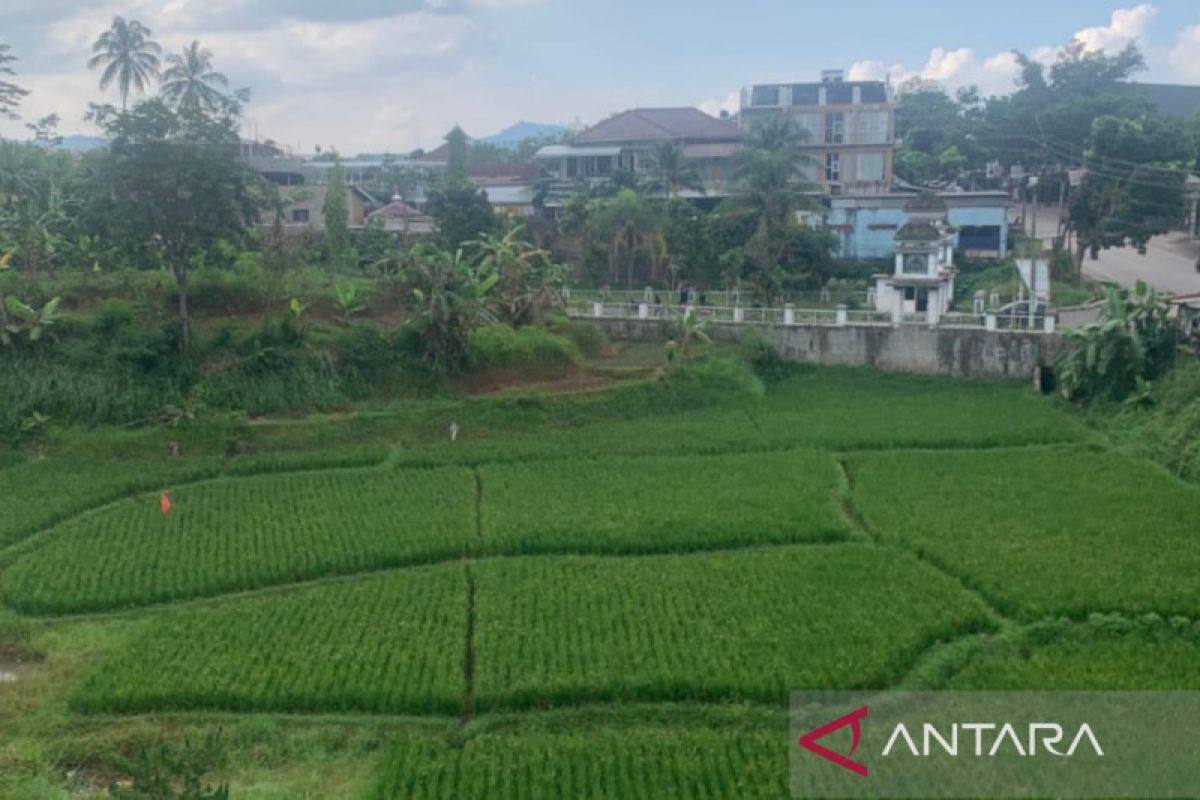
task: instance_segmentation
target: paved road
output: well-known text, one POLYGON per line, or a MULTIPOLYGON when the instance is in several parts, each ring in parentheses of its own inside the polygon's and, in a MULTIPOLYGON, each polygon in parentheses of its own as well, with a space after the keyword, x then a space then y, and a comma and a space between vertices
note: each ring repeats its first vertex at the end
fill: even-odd
POLYGON ((1179 237, 1170 236, 1151 239, 1145 256, 1139 255, 1136 250, 1127 248, 1102 251, 1098 261, 1085 260, 1084 270, 1086 275, 1097 280, 1111 281, 1126 286, 1131 286, 1139 280, 1162 291, 1178 294, 1200 293, 1200 272, 1196 272, 1196 255, 1192 254, 1193 247, 1179 237))
MULTIPOLYGON (((1144 257, 1131 248, 1112 249, 1101 252, 1098 260, 1094 261, 1085 256, 1084 274, 1096 280, 1108 281, 1130 287, 1140 280, 1161 291, 1177 294, 1200 293, 1200 274, 1195 270, 1196 261, 1200 254, 1200 241, 1187 239, 1180 234, 1172 234, 1151 240, 1144 257)), ((1039 238, 1050 238, 1058 227, 1055 210, 1043 210, 1038 219, 1039 238)))

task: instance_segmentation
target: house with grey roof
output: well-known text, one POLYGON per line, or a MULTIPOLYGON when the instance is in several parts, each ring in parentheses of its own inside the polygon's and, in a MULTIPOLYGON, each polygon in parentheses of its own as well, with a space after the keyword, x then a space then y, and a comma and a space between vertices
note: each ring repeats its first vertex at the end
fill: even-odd
POLYGON ((732 193, 733 159, 741 143, 741 133, 735 125, 691 107, 672 108, 641 108, 624 111, 606 119, 581 132, 566 143, 546 145, 537 152, 535 159, 544 164, 552 184, 547 206, 559 205, 563 199, 581 185, 605 182, 619 169, 639 175, 649 174, 653 167, 653 151, 663 143, 674 142, 680 146, 684 155, 696 165, 705 191, 684 190, 680 195, 688 198, 719 197, 732 193))

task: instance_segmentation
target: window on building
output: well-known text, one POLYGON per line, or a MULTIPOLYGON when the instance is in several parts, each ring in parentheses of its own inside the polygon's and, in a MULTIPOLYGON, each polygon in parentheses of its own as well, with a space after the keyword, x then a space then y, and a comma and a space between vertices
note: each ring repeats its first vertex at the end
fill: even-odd
POLYGON ((859 153, 857 163, 857 180, 863 182, 875 182, 882 181, 884 177, 884 153, 859 153))
POLYGON ((876 82, 861 83, 861 102, 865 104, 874 103, 883 103, 887 102, 887 92, 884 84, 876 82))
POLYGON ((797 84, 792 86, 792 106, 815 106, 819 104, 819 86, 815 84, 797 84))
POLYGON ((753 88, 751 102, 751 106, 778 106, 780 102, 780 87, 776 86, 758 86, 753 88))
POLYGON ((858 114, 857 144, 887 144, 890 140, 890 113, 885 111, 863 111, 858 114))
POLYGON ((821 166, 820 162, 812 158, 806 158, 801 161, 799 168, 801 179, 807 183, 818 183, 820 180, 820 172, 821 166))
POLYGON ((805 133, 807 142, 814 143, 819 143, 821 140, 821 129, 820 131, 821 117, 819 113, 796 113, 791 116, 798 127, 805 133))
POLYGON ((839 153, 827 153, 825 163, 825 181, 832 183, 840 181, 841 177, 841 157, 839 153))
POLYGON ((849 84, 838 82, 826 83, 827 93, 826 105, 847 105, 853 103, 853 86, 849 84))
POLYGON ((292 223, 308 223, 310 220, 310 210, 305 208, 292 209, 291 216, 292 223))
POLYGON ((825 144, 841 144, 845 142, 845 114, 842 112, 830 112, 825 115, 825 144))

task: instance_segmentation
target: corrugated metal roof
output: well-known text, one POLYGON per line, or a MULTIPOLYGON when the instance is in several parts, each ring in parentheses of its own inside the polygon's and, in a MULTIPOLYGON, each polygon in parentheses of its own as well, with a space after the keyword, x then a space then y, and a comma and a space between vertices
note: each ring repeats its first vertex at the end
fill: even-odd
POLYGON ((536 152, 535 157, 541 159, 575 156, 616 156, 620 154, 622 148, 615 146, 598 146, 580 147, 569 145, 556 145, 545 145, 536 152))
POLYGON ((532 205, 533 192, 531 186, 490 186, 482 187, 487 195, 489 202, 495 205, 532 205))

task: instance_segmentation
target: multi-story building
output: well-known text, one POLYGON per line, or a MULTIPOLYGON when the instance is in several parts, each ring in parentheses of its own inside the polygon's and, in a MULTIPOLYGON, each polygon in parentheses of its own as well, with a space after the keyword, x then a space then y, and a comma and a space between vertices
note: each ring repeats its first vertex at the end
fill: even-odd
POLYGON ((747 131, 767 115, 787 113, 807 135, 807 142, 802 149, 810 157, 805 168, 807 179, 829 193, 882 193, 890 190, 893 180, 896 97, 886 81, 846 81, 841 70, 826 70, 820 82, 753 85, 742 89, 739 119, 742 130, 747 131))
POLYGON ((695 200, 703 198, 714 199, 727 195, 734 189, 733 157, 741 145, 741 134, 737 126, 726 120, 713 117, 695 108, 638 108, 616 114, 579 133, 567 143, 546 145, 534 157, 544 165, 552 184, 548 205, 553 207, 582 185, 607 182, 618 169, 644 178, 653 171, 655 149, 664 143, 677 143, 685 157, 696 167, 703 191, 683 190, 677 196, 695 200))

